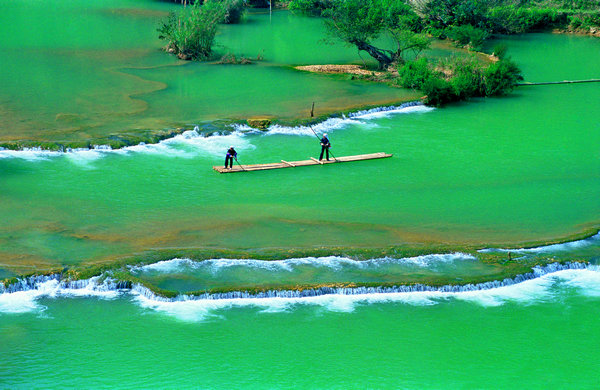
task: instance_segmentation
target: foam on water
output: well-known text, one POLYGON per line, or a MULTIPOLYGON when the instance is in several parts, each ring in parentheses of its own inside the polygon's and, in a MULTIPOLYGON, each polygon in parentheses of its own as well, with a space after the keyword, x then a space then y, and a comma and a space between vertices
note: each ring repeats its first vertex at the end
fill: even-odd
POLYGON ((132 272, 184 273, 198 268, 209 268, 214 274, 225 268, 238 267, 258 268, 273 271, 292 271, 299 266, 325 267, 338 270, 345 266, 361 269, 373 268, 389 264, 408 264, 420 267, 428 267, 437 263, 450 263, 456 261, 475 260, 474 256, 462 253, 453 253, 449 254, 435 254, 404 258, 380 258, 361 261, 339 256, 294 258, 290 259, 269 261, 250 259, 214 259, 199 261, 177 258, 170 260, 162 261, 148 265, 129 267, 132 272))
POLYGON ((600 296, 600 271, 591 269, 567 269, 544 275, 537 278, 510 285, 481 290, 470 290, 451 292, 436 290, 426 291, 352 294, 330 294, 306 297, 224 298, 226 299, 184 299, 173 301, 152 298, 141 289, 134 292, 136 302, 142 307, 170 315, 185 321, 202 321, 219 315, 219 311, 233 308, 250 307, 260 308, 263 313, 271 313, 291 310, 299 305, 320 306, 329 311, 344 312, 353 312, 356 307, 366 304, 400 303, 415 306, 424 306, 435 305, 453 300, 469 302, 486 307, 499 306, 509 302, 529 304, 551 300, 556 293, 555 286, 576 287, 582 295, 600 296))
POLYGON ((532 253, 536 254, 543 253, 549 253, 570 251, 600 244, 600 232, 592 236, 585 239, 557 244, 542 246, 531 248, 510 249, 496 248, 488 248, 480 250, 481 253, 497 253, 499 252, 504 253, 508 252, 515 253, 532 253))
POLYGON ((12 293, 6 293, 0 294, 0 313, 21 313, 34 311, 40 308, 40 307, 37 303, 36 299, 40 297, 39 292, 32 290, 27 291, 20 291, 12 293))
POLYGON ((233 145, 239 150, 246 150, 254 148, 241 132, 237 131, 228 134, 208 137, 195 130, 191 130, 154 144, 147 144, 143 143, 118 149, 113 149, 109 146, 103 145, 97 145, 90 149, 68 149, 64 152, 43 150, 39 148, 31 148, 18 151, 0 149, 0 158, 18 158, 30 161, 43 161, 53 157, 59 157, 64 156, 77 165, 89 168, 89 163, 110 154, 128 155, 137 153, 144 154, 155 154, 170 157, 191 158, 201 155, 221 156, 226 149, 233 145))
POLYGON ((74 164, 86 169, 94 169, 92 162, 101 158, 108 152, 112 151, 111 147, 105 146, 97 146, 92 149, 79 149, 71 150, 63 155, 74 164))
POLYGON ((293 127, 277 125, 271 125, 265 135, 286 135, 309 136, 314 136, 313 129, 318 135, 340 129, 353 124, 364 124, 364 122, 348 117, 342 117, 340 118, 330 118, 317 124, 310 126, 297 126, 293 127))
POLYGON ((37 302, 41 298, 74 297, 97 297, 105 299, 114 299, 120 294, 116 284, 109 281, 100 281, 100 277, 96 277, 86 280, 70 282, 61 282, 58 276, 52 275, 47 277, 43 276, 29 278, 23 281, 18 285, 4 292, 0 288, 0 313, 20 313, 36 311, 44 308, 37 302))
POLYGON ((319 134, 333 131, 344 128, 350 125, 366 125, 365 120, 370 120, 399 114, 422 113, 428 112, 435 109, 434 108, 422 105, 420 102, 410 102, 397 106, 379 107, 367 110, 358 111, 341 117, 331 118, 317 124, 310 126, 299 126, 291 127, 287 126, 273 125, 269 127, 265 135, 275 135, 282 134, 287 135, 310 136, 314 136, 314 131, 319 134))
POLYGON ((558 288, 574 288, 581 294, 596 297, 600 296, 600 267, 581 263, 554 264, 541 267, 535 267, 532 272, 509 279, 472 285, 432 287, 423 285, 388 287, 322 288, 311 290, 274 290, 251 294, 243 291, 226 293, 205 294, 197 296, 182 295, 172 298, 158 296, 144 286, 127 282, 116 282, 109 278, 101 279, 97 277, 88 280, 69 282, 60 280, 60 275, 40 276, 23 279, 8 288, 0 287, 0 313, 19 313, 42 309, 36 301, 41 297, 93 296, 108 299, 116 298, 120 292, 128 291, 142 307, 168 314, 187 321, 199 321, 219 315, 219 310, 237 307, 258 307, 264 312, 277 312, 289 310, 298 305, 316 305, 332 311, 351 312, 359 305, 393 302, 419 306, 433 305, 452 300, 466 301, 485 306, 497 306, 509 302, 528 304, 552 299, 558 288))
POLYGON ((26 148, 17 151, 0 148, 0 159, 7 158, 18 158, 30 161, 34 161, 47 160, 51 157, 59 156, 63 153, 57 151, 53 151, 43 150, 40 148, 26 148))
MULTIPOLYGON (((200 132, 198 127, 154 144, 147 144, 143 143, 118 149, 114 149, 106 145, 96 145, 89 149, 68 149, 64 151, 50 151, 39 148, 28 148, 17 151, 0 148, 0 158, 18 158, 30 161, 43 161, 53 157, 67 156, 70 161, 84 168, 93 168, 89 163, 110 154, 120 154, 124 155, 133 153, 156 154, 175 157, 192 158, 199 155, 222 156, 225 149, 232 145, 239 150, 247 150, 255 147, 245 138, 245 134, 254 134, 275 135, 280 134, 289 135, 314 136, 313 132, 309 126, 292 127, 276 125, 270 126, 266 132, 258 131, 246 125, 234 124, 231 133, 217 135, 205 136, 200 132)), ((340 129, 355 124, 367 125, 365 121, 391 115, 430 112, 433 108, 425 106, 418 102, 410 102, 397 106, 379 107, 368 110, 359 111, 339 118, 330 118, 311 127, 320 134, 340 129)))
POLYGON ((367 110, 359 111, 350 115, 351 118, 360 119, 374 119, 399 114, 426 113, 431 111, 435 109, 435 108, 423 105, 416 102, 411 103, 398 106, 384 107, 367 110))
POLYGON ((228 148, 233 145, 237 150, 242 150, 255 149, 245 137, 242 131, 235 131, 231 133, 222 135, 205 136, 194 129, 183 133, 171 138, 161 141, 157 144, 148 144, 140 145, 124 148, 125 152, 132 152, 153 154, 170 155, 190 158, 201 155, 208 155, 221 157, 228 148))
POLYGON ((578 289, 584 295, 596 297, 600 297, 600 266, 592 265, 587 269, 594 272, 574 272, 578 270, 567 270, 555 276, 558 278, 564 283, 564 285, 578 289))

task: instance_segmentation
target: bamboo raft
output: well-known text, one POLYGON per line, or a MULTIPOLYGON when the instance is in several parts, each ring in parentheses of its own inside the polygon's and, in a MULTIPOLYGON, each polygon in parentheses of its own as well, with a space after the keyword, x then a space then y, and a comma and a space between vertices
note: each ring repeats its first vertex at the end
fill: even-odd
POLYGON ((320 161, 312 157, 308 160, 297 161, 289 162, 281 159, 281 162, 265 164, 239 165, 239 164, 227 169, 222 166, 213 166, 214 170, 220 173, 228 173, 241 172, 265 170, 298 167, 305 166, 324 165, 345 162, 361 161, 366 160, 386 158, 392 157, 394 155, 381 152, 377 153, 365 154, 360 155, 347 156, 332 158, 328 161, 324 160, 320 161))

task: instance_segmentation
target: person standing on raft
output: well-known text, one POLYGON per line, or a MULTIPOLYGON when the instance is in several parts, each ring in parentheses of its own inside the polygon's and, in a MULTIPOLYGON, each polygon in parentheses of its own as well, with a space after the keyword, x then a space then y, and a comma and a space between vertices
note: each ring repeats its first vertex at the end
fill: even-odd
POLYGON ((231 146, 228 150, 226 154, 225 165, 225 169, 227 169, 229 164, 229 169, 231 169, 233 165, 233 160, 234 158, 237 159, 237 153, 234 148, 234 146, 231 146))
POLYGON ((326 160, 329 161, 329 149, 331 146, 330 142, 327 136, 326 132, 321 139, 320 142, 322 148, 321 151, 319 161, 323 159, 324 152, 326 155, 326 160))

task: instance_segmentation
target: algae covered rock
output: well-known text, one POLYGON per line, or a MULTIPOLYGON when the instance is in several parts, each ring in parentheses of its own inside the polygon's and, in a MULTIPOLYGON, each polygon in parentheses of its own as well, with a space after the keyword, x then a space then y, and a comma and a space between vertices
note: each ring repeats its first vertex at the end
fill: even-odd
POLYGON ((248 118, 247 121, 248 125, 251 127, 262 130, 266 130, 268 127, 272 122, 273 121, 269 118, 248 118))

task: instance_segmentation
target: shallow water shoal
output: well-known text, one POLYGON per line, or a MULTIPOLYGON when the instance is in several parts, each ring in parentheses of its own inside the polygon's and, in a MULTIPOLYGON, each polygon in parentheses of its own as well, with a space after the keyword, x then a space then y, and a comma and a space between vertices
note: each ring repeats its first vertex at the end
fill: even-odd
POLYGON ((118 152, 93 151, 46 157, 35 153, 0 159, 3 175, 0 238, 5 256, 26 252, 51 264, 74 264, 130 254, 152 248, 197 247, 253 248, 270 247, 358 246, 381 247, 414 243, 501 244, 554 239, 595 227, 600 219, 597 150, 599 143, 596 116, 600 97, 583 106, 580 100, 599 94, 592 85, 519 88, 513 96, 458 105, 439 110, 409 109, 404 113, 360 119, 327 125, 338 155, 383 151, 394 153, 395 158, 378 161, 228 175, 219 175, 209 168, 222 162, 221 152, 233 143, 239 150, 241 163, 304 159, 318 151, 308 129, 274 129, 269 135, 236 133, 228 136, 203 138, 195 136, 118 152), (561 110, 550 110, 555 104, 557 93, 561 94, 561 110))
MULTIPOLYGON (((190 134, 156 145, 142 145, 119 151, 80 151, 64 154, 0 151, 0 262, 21 271, 105 261, 146 251, 177 248, 287 249, 328 246, 381 247, 412 244, 505 245, 562 238, 598 227, 600 219, 597 151, 600 145, 598 120, 600 96, 596 84, 523 87, 505 98, 476 100, 438 110, 409 109, 393 114, 371 114, 351 120, 334 120, 316 127, 317 132, 330 132, 337 156, 383 151, 396 155, 387 160, 233 175, 217 175, 210 166, 222 163, 223 151, 233 144, 238 148, 242 164, 301 159, 318 154, 318 145, 309 129, 273 127, 268 134, 234 134, 205 138, 190 134)), ((132 65, 118 75, 136 84, 143 73, 145 86, 157 85, 164 76, 173 74, 172 87, 138 97, 166 122, 173 111, 180 120, 192 120, 199 111, 207 115, 214 109, 196 104, 194 97, 202 95, 196 87, 177 81, 180 76, 200 84, 206 82, 205 64, 137 69, 132 65), (162 98, 182 104, 159 104, 162 98)), ((593 59, 599 41, 561 35, 534 35, 528 47, 527 38, 507 39, 511 56, 524 66, 527 81, 535 69, 543 69, 544 80, 553 80, 571 72, 571 64, 562 69, 563 58, 576 58, 579 51, 593 59), (542 57, 538 51, 542 42, 557 49, 542 57)), ((267 69, 294 83, 281 88, 302 101, 302 91, 319 89, 308 80, 326 80, 332 102, 343 101, 346 93, 361 101, 365 91, 355 83, 319 75, 307 75, 267 64, 245 68, 223 67, 231 79, 236 72, 249 77, 257 69, 267 69)), ((283 113, 288 103, 249 83, 255 92, 237 100, 222 99, 214 110, 224 116, 224 106, 243 111, 252 105, 251 96, 265 96, 264 103, 283 113)), ((598 61, 582 61, 577 77, 595 74, 598 61)), ((282 12, 273 18, 274 28, 282 27, 291 16, 282 12)), ((224 31, 221 39, 234 41, 240 25, 224 31)), ((293 51, 282 51, 273 61, 293 61, 293 51)), ((269 16, 251 16, 247 27, 259 31, 251 21, 269 16)), ((331 54, 340 59, 348 54, 342 49, 331 54)), ((125 126, 127 118, 116 118, 114 123, 125 126)), ((165 56, 157 50, 149 59, 165 56)), ((70 42, 70 47, 82 47, 81 42, 70 42)), ((208 92, 214 99, 221 91, 208 92)), ((259 85, 270 81, 261 77, 259 85)), ((318 62, 320 51, 311 61, 318 62)))
POLYGON ((243 119, 257 114, 290 119, 307 118, 312 101, 317 103, 317 115, 370 105, 395 103, 419 98, 420 93, 341 78, 296 72, 286 66, 302 61, 347 63, 361 61, 355 51, 338 44, 329 46, 319 41, 323 32, 322 20, 279 11, 272 16, 253 12, 238 26, 220 26, 221 33, 217 38, 216 57, 231 50, 237 55, 263 55, 263 61, 247 66, 187 63, 161 51, 156 29, 169 12, 182 7, 168 2, 119 0, 102 0, 90 6, 67 0, 53 0, 42 10, 34 0, 18 0, 1 5, 0 22, 0 58, 3 64, 0 80, 0 142, 26 140, 86 145, 110 142, 106 138, 113 134, 136 134, 148 137, 146 133, 218 119, 243 119))

